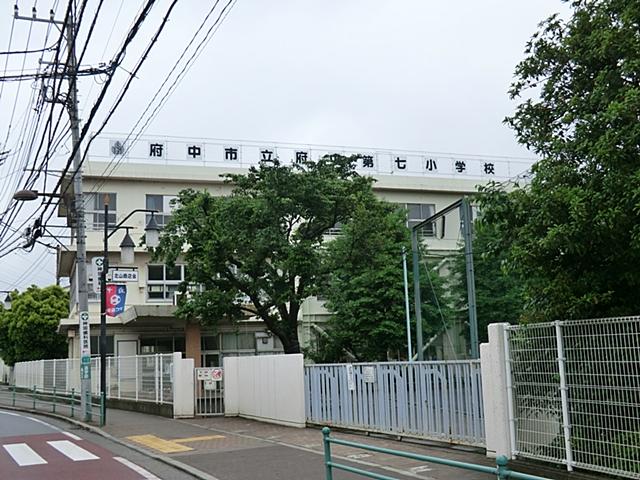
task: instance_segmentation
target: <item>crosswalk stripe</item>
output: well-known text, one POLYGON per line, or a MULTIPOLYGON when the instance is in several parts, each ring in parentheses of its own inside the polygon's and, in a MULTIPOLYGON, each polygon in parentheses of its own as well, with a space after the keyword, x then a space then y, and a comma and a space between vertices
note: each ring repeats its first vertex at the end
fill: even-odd
POLYGON ((78 441, 82 440, 82 438, 74 434, 69 432, 63 431, 62 433, 72 439, 78 441))
POLYGON ((61 453, 69 458, 74 461, 82 461, 100 459, 97 456, 73 443, 73 442, 66 440, 62 440, 58 441, 48 441, 47 443, 61 453))
POLYGON ((112 457, 117 461, 123 464, 142 476, 146 480, 160 480, 160 478, 132 462, 122 457, 112 457))
POLYGON ((30 447, 25 443, 20 443, 16 444, 7 444, 2 446, 9 454, 16 463, 20 466, 25 466, 47 464, 47 461, 39 455, 30 447))

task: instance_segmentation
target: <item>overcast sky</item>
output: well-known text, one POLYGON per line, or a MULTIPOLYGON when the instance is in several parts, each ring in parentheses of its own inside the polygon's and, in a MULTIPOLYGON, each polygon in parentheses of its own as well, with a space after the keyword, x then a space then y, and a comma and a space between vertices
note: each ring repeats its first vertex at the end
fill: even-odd
MULTIPOLYGON (((558 0, 461 0, 454 2, 427 0, 237 0, 213 37, 146 130, 146 134, 409 149, 441 152, 526 157, 533 156, 516 143, 512 132, 501 121, 515 109, 507 94, 515 66, 522 57, 525 44, 541 20, 558 11, 565 17, 569 8, 558 0)), ((105 131, 129 133, 215 1, 179 0, 164 31, 105 131)), ((33 160, 24 146, 18 149, 31 109, 32 82, 5 83, 0 98, 0 150, 11 150, 11 155, 0 168, 0 212, 5 210, 21 178, 20 161, 33 160), (12 127, 3 149, 10 121, 12 127)), ((96 67, 113 59, 143 2, 139 0, 106 0, 81 67, 96 67)), ((54 283, 55 255, 38 246, 30 254, 19 250, 0 259, 0 290, 54 283)), ((158 0, 128 52, 91 127, 98 127, 159 24, 171 1, 158 0)), ((13 1, 4 0, 0 9, 0 51, 18 50, 43 48, 48 24, 13 20, 13 1)), ((106 77, 85 77, 79 82, 81 117, 85 121, 106 77)), ((9 56, 6 75, 17 75, 23 71, 32 72, 38 67, 39 54, 9 56)), ((52 7, 62 19, 67 1, 36 0, 38 17, 46 17, 52 7)), ((98 1, 90 0, 78 39, 81 50, 98 1)), ((13 226, 19 226, 39 205, 25 205, 13 226)), ((35 0, 17 0, 21 15, 30 15, 35 0)), ((55 163, 63 166, 68 156, 69 141, 62 145, 55 163)), ((221 0, 205 30, 217 17, 228 0, 221 0)), ((58 33, 52 29, 46 45, 58 39, 58 33)), ((0 56, 0 71, 4 72, 6 56, 0 56)))

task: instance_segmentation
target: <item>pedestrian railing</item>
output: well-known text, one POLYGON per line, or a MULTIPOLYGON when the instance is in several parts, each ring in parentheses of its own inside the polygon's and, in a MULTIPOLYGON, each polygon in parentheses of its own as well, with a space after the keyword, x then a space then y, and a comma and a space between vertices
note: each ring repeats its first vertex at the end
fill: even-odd
POLYGON ((18 388, 15 386, 10 386, 6 388, 0 388, 0 406, 4 405, 29 410, 57 414, 90 422, 95 421, 101 426, 104 426, 105 412, 105 394, 98 397, 92 397, 89 403, 89 416, 84 416, 80 408, 81 402, 80 395, 75 390, 59 392, 54 388, 52 392, 48 393, 37 390, 36 385, 30 389, 18 388))
POLYGON ((347 465, 334 462, 331 453, 331 444, 342 445, 385 454, 453 467, 461 469, 485 473, 496 476, 499 480, 509 479, 532 480, 550 480, 543 477, 536 476, 512 471, 508 469, 508 458, 500 455, 496 460, 496 467, 486 466, 423 455, 380 447, 334 438, 330 436, 331 430, 325 426, 322 430, 323 435, 325 476, 325 480, 333 480, 333 468, 371 478, 382 480, 398 480, 397 478, 384 475, 347 465))

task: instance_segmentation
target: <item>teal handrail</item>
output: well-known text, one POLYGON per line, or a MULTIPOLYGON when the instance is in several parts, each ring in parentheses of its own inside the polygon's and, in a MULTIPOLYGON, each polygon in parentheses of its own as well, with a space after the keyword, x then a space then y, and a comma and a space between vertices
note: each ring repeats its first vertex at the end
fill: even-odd
POLYGON ((546 478, 512 471, 508 469, 508 458, 505 456, 499 456, 496 460, 496 467, 475 464, 457 461, 396 450, 395 450, 330 437, 331 429, 325 426, 322 430, 323 435, 325 474, 326 480, 333 480, 333 474, 332 470, 335 468, 341 470, 380 480, 399 480, 395 477, 391 477, 368 471, 359 468, 337 463, 332 460, 331 449, 331 444, 343 445, 370 451, 402 457, 474 471, 495 475, 501 480, 509 479, 530 480, 550 480, 546 478))

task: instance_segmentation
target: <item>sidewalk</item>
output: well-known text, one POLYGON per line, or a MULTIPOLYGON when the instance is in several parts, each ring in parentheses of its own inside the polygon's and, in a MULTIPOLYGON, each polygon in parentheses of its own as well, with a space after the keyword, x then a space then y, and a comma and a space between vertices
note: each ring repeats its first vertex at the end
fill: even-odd
MULTIPOLYGON (((322 436, 320 429, 311 428, 299 429, 263 423, 245 419, 217 417, 176 420, 137 413, 112 409, 107 412, 107 425, 102 429, 117 438, 153 453, 165 455, 209 474, 221 480, 261 479, 265 480, 286 479, 303 479, 324 480, 322 436)), ((343 463, 362 468, 384 475, 405 479, 414 478, 440 480, 481 480, 492 478, 489 475, 401 458, 333 444, 332 449, 334 457, 343 463)), ((493 466, 493 461, 486 458, 483 452, 472 448, 443 446, 434 444, 426 445, 334 431, 333 436, 353 441, 460 461, 493 466)), ((334 476, 336 480, 365 478, 334 469, 334 476)))

